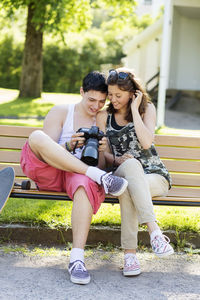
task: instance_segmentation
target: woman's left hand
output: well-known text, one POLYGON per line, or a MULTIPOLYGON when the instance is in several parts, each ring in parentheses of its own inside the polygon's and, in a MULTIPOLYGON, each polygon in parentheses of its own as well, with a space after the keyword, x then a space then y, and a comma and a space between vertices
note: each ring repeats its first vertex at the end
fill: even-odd
POLYGON ((137 109, 138 110, 142 100, 143 94, 140 90, 136 90, 135 94, 133 95, 132 100, 131 106, 133 109, 137 109))
POLYGON ((118 166, 124 162, 128 159, 131 159, 135 157, 131 154, 127 153, 123 154, 122 156, 116 157, 115 158, 115 164, 118 166))
POLYGON ((108 138, 104 137, 99 141, 99 150, 98 148, 99 152, 104 152, 106 149, 107 143, 107 139, 108 138))

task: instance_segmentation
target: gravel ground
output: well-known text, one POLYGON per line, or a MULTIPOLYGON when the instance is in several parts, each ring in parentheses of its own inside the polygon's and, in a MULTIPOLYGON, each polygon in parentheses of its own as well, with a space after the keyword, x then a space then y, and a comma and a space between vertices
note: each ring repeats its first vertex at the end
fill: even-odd
POLYGON ((122 252, 117 249, 108 250, 92 249, 87 251, 86 263, 91 275, 91 283, 84 286, 74 284, 70 282, 67 268, 69 257, 64 250, 58 249, 53 254, 46 250, 36 256, 35 250, 28 250, 27 254, 18 251, 10 252, 11 248, 0 247, 0 300, 13 300, 17 299, 24 300, 34 299, 39 300, 77 300, 75 299, 100 300, 132 299, 141 300, 163 300, 167 299, 174 300, 189 300, 200 299, 200 255, 176 254, 164 259, 158 259, 152 253, 146 252, 141 252, 137 254, 140 261, 142 272, 139 276, 128 278, 122 277, 122 252))

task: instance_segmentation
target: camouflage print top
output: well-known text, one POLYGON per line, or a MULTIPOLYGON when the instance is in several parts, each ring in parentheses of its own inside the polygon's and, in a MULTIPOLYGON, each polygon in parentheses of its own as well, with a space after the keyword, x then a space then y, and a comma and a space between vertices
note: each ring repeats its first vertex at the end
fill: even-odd
POLYGON ((145 174, 155 173, 159 174, 165 177, 169 183, 171 189, 171 178, 169 173, 162 161, 161 161, 153 143, 149 149, 143 149, 138 140, 135 130, 133 122, 129 123, 125 126, 120 126, 116 124, 115 120, 114 115, 109 114, 107 120, 106 129, 106 133, 108 137, 112 151, 115 156, 121 156, 126 153, 132 154, 135 158, 139 160, 143 167, 145 174))

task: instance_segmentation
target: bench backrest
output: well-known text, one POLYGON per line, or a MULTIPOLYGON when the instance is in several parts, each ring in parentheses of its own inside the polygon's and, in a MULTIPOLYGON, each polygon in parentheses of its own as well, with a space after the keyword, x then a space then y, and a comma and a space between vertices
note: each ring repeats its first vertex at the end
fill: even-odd
MULTIPOLYGON (((172 175, 173 185, 169 193, 169 196, 176 197, 200 197, 200 138, 198 137, 170 136, 166 135, 155 135, 155 142, 156 148, 162 160, 172 175)), ((39 128, 35 127, 12 126, 6 125, 0 125, 0 170, 8 166, 12 166, 15 170, 16 174, 16 183, 27 178, 23 173, 19 164, 20 158, 20 152, 26 140, 30 133, 39 128)))

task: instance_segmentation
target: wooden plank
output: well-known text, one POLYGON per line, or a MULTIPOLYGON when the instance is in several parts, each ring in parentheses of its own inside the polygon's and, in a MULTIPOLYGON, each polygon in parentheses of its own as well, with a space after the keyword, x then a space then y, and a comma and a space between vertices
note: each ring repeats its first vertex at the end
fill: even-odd
POLYGON ((200 175, 184 174, 172 174, 172 179, 173 185, 183 186, 187 186, 200 187, 200 175))
POLYGON ((190 202, 196 201, 200 203, 200 197, 195 197, 197 198, 191 197, 178 197, 168 196, 166 197, 153 197, 152 200, 170 201, 174 201, 181 202, 181 201, 190 202))
POLYGON ((25 143, 27 139, 27 138, 7 137, 1 137, 0 135, 0 149, 22 149, 22 148, 25 143))
POLYGON ((20 126, 4 125, 0 125, 0 136, 12 136, 16 137, 18 136, 23 137, 27 137, 31 134, 30 133, 37 129, 41 129, 43 128, 35 127, 20 126))
POLYGON ((20 159, 21 151, 8 151, 4 150, 6 151, 1 151, 0 154, 0 162, 15 163, 19 163, 20 159))
POLYGON ((198 137, 189 137, 181 136, 163 135, 155 135, 155 145, 168 145, 173 146, 196 147, 200 147, 200 138, 198 137))
POLYGON ((177 160, 172 160, 162 159, 163 162, 169 171, 179 172, 200 173, 200 161, 193 161, 187 160, 189 161, 177 160))
POLYGON ((181 188, 177 187, 172 187, 172 189, 170 189, 168 194, 169 196, 182 197, 188 197, 193 198, 197 197, 200 198, 200 189, 198 188, 187 188, 179 187, 181 188))
POLYGON ((17 165, 11 163, 9 164, 0 164, 0 170, 1 170, 7 167, 13 167, 15 171, 15 176, 24 177, 25 177, 25 175, 22 170, 19 164, 17 165))
POLYGON ((200 148, 185 148, 167 147, 156 147, 157 150, 160 157, 163 158, 170 158, 187 159, 196 159, 200 160, 200 148))

